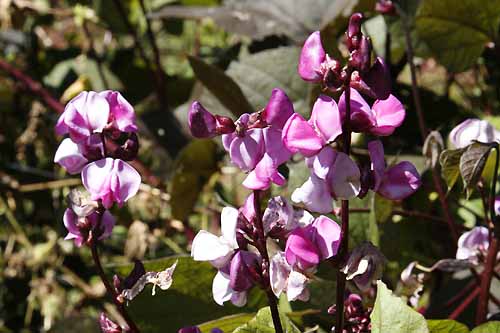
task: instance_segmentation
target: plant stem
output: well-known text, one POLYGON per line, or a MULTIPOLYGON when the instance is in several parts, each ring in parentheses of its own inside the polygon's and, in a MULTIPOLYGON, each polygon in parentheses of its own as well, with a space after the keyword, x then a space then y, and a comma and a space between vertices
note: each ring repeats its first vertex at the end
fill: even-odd
MULTIPOLYGON (((497 152, 496 158, 489 199, 490 217, 489 230, 490 238, 490 242, 484 270, 481 275, 480 290, 479 300, 476 313, 476 324, 478 325, 485 321, 487 315, 490 292, 491 281, 493 276, 498 250, 498 240, 496 232, 496 224, 495 226, 496 218, 496 214, 494 205, 496 192, 496 184, 498 173, 500 158, 498 143, 494 148, 497 152)), ((488 220, 487 215, 484 219, 488 220)))
POLYGON ((450 319, 456 319, 470 304, 478 295, 480 291, 479 287, 476 287, 467 297, 448 317, 450 319))
MULTIPOLYGON (((411 81, 411 89, 418 121, 420 134, 423 142, 424 142, 427 136, 427 129, 425 123, 416 75, 416 68, 413 60, 414 58, 414 53, 411 36, 410 28, 408 25, 408 18, 398 5, 396 5, 397 10, 402 22, 406 44, 407 61, 410 67, 411 81)), ((443 211, 446 220, 455 244, 459 237, 454 221, 450 212, 450 210, 437 168, 432 168, 432 174, 433 182, 439 198, 443 211)))
MULTIPOLYGON (((345 259, 345 257, 348 251, 349 227, 349 200, 342 200, 341 205, 341 243, 339 249, 338 256, 339 260, 338 263, 336 296, 336 317, 335 332, 343 332, 344 306, 346 280, 346 275, 341 270, 341 266, 345 259)), ((350 82, 351 72, 348 70, 347 80, 344 90, 345 94, 346 112, 345 121, 343 129, 343 152, 350 156, 351 136, 350 121, 351 107, 350 103, 351 99, 350 88, 350 82)))
POLYGON ((96 239, 93 239, 90 246, 92 254, 93 259, 99 275, 106 288, 107 292, 111 298, 117 309, 126 322, 129 327, 129 333, 138 333, 140 332, 137 326, 129 315, 125 308, 124 304, 119 301, 117 297, 118 295, 114 288, 111 284, 107 279, 102 266, 97 248, 97 243, 96 239))
POLYGON ((253 195, 255 214, 255 227, 258 233, 258 240, 255 241, 262 258, 262 275, 266 294, 270 308, 273 322, 276 333, 283 333, 283 329, 281 323, 276 298, 270 286, 269 265, 270 262, 267 247, 262 220, 262 216, 260 204, 260 190, 254 190, 253 195))

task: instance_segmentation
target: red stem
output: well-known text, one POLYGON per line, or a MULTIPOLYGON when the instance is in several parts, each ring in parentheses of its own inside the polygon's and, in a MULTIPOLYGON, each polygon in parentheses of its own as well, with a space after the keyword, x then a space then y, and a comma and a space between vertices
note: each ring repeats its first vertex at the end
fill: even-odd
POLYGON ((493 236, 490 243, 487 256, 484 270, 481 276, 480 295, 476 313, 476 324, 478 325, 486 321, 486 318, 488 309, 489 293, 492 277, 498 251, 498 239, 494 236, 493 236))
POLYGON ((476 287, 474 290, 448 317, 450 319, 456 319, 470 304, 478 295, 480 291, 480 287, 476 287))

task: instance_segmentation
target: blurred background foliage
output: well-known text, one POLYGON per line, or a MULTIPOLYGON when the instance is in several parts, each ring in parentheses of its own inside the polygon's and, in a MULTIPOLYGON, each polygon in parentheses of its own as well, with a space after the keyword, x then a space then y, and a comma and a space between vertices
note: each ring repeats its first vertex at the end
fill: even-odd
MULTIPOLYGON (((188 257, 190 241, 199 228, 217 231, 221 207, 242 204, 247 193, 239 186, 245 176, 224 157, 219 140, 191 140, 187 130, 187 110, 192 99, 200 100, 209 111, 234 117, 264 107, 273 87, 284 88, 298 112, 307 115, 320 90, 302 81, 295 71, 301 45, 310 32, 320 29, 325 47, 331 55, 346 54, 342 33, 352 12, 361 11, 368 17, 363 27, 373 40, 375 52, 389 61, 394 80, 394 93, 407 105, 407 120, 391 137, 384 140, 390 163, 406 158, 416 164, 425 181, 418 193, 405 202, 393 204, 375 196, 353 201, 352 245, 367 239, 380 246, 389 260, 384 279, 394 290, 400 271, 413 260, 429 266, 440 258, 455 256, 450 238, 422 151, 413 103, 410 94, 410 76, 405 54, 404 23, 413 37, 426 126, 447 135, 451 128, 466 117, 486 118, 500 127, 500 46, 498 42, 500 4, 499 0, 410 0, 401 2, 405 18, 383 17, 374 11, 375 0, 50 0, 0 0, 0 332, 38 331, 63 332, 98 332, 96 318, 101 310, 116 316, 114 308, 104 297, 105 290, 95 273, 88 248, 76 249, 72 242, 64 241, 65 231, 62 220, 68 188, 80 185, 79 179, 70 176, 52 162, 59 139, 52 129, 59 114, 47 101, 47 93, 63 104, 83 90, 118 89, 134 106, 139 118, 141 149, 136 166, 144 177, 140 193, 123 209, 113 211, 120 220, 103 249, 107 272, 126 275, 135 259, 146 260, 148 269, 163 269, 179 258, 172 289, 152 296, 146 291, 130 305, 131 312, 145 332, 174 332, 182 326, 198 324, 229 315, 234 316, 200 326, 205 333, 213 327, 224 327, 228 332, 248 321, 265 303, 262 294, 254 292, 246 308, 218 307, 211 298, 211 282, 215 272, 207 263, 195 263, 188 257)), ((323 266, 318 275, 323 279, 312 284, 312 301, 307 304, 279 304, 299 327, 332 325, 326 310, 335 300, 332 269, 323 266)), ((444 318, 450 313, 443 303, 471 278, 438 273, 428 282, 421 306, 429 306, 427 318, 444 318)), ((460 187, 448 194, 455 219, 468 228, 483 216, 479 198, 463 201, 460 187)), ((288 166, 288 184, 284 190, 273 188, 268 193, 288 196, 309 174, 298 160, 288 166)), ((366 137, 356 136, 354 147, 356 158, 367 159, 366 137)), ((465 312, 458 320, 471 324, 471 311, 465 312)))

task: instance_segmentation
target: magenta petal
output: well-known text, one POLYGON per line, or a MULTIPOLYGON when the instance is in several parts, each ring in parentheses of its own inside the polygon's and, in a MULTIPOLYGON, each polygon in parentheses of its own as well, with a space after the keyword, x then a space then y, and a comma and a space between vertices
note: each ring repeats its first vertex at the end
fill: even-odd
POLYGON ((320 95, 314 104, 311 116, 310 123, 321 133, 323 137, 326 142, 331 142, 336 139, 338 135, 342 134, 342 125, 339 110, 337 104, 331 97, 324 95, 320 95))
POLYGON ((341 229, 339 225, 334 221, 327 217, 322 215, 317 218, 310 226, 313 230, 313 240, 315 243, 321 254, 321 259, 324 260, 329 258, 337 254, 340 243, 341 237, 341 229))
POLYGON ((228 153, 230 150, 230 146, 232 142, 236 136, 236 134, 235 133, 232 133, 228 134, 223 134, 222 137, 222 143, 224 148, 228 153))
POLYGON ((135 123, 135 114, 133 106, 118 92, 116 91, 107 90, 99 93, 99 95, 105 98, 108 102, 110 107, 110 111, 112 116, 114 125, 121 131, 128 132, 137 132, 137 127, 135 123))
POLYGON ((127 163, 121 160, 118 159, 114 160, 113 175, 111 179, 111 187, 113 194, 115 202, 121 205, 126 201, 137 193, 139 189, 141 182, 141 177, 139 173, 131 166, 127 163))
POLYGON ((285 146, 293 153, 299 152, 305 156, 309 157, 315 154, 322 149, 324 143, 311 125, 299 114, 295 112, 288 120, 283 129, 282 136, 285 146))
MULTIPOLYGON (((351 115, 351 126, 354 132, 362 132, 367 130, 372 127, 375 123, 374 115, 370 107, 363 97, 354 89, 350 87, 351 115)), ((346 116, 345 92, 340 97, 338 106, 342 121, 346 116)))
POLYGON ((59 117, 55 126, 55 130, 56 134, 61 135, 68 133, 68 128, 66 124, 65 123, 65 112, 63 112, 59 117))
POLYGON ((101 240, 109 237, 112 233, 113 228, 116 222, 114 217, 107 209, 103 214, 102 218, 101 225, 104 229, 102 234, 99 239, 101 240))
POLYGON ((309 238, 307 232, 302 228, 297 228, 293 231, 292 231, 288 237, 286 244, 285 254, 288 264, 299 267, 301 269, 307 269, 312 267, 318 264, 320 260, 320 254, 318 249, 314 243, 309 238))
POLYGON ((243 137, 237 136, 232 140, 229 151, 232 162, 242 170, 246 172, 250 171, 255 168, 255 167, 262 157, 264 153, 264 143, 262 129, 257 128, 248 130, 243 137))
POLYGON ((281 129, 284 125, 290 116, 294 113, 293 104, 283 90, 275 88, 272 93, 267 105, 264 110, 264 118, 268 124, 272 125, 273 127, 281 129))
POLYGON ((378 191, 378 189, 383 179, 386 167, 384 155, 384 150, 382 142, 378 140, 368 142, 368 148, 371 161, 371 170, 373 171, 374 181, 374 191, 378 191))
POLYGON ((376 126, 372 128, 370 132, 375 135, 383 136, 387 136, 392 134, 396 128, 400 126, 403 122, 405 118, 405 111, 404 107, 400 101, 394 96, 390 95, 387 99, 383 100, 376 100, 372 108, 374 112, 376 120, 376 126))
POLYGON ((323 48, 319 31, 315 31, 309 36, 305 42, 300 55, 298 67, 298 72, 303 80, 308 81, 317 82, 322 80, 322 76, 320 72, 320 67, 326 58, 326 54, 323 48))
POLYGON ((245 180, 244 179, 243 185, 248 188, 254 190, 264 190, 268 188, 272 182, 280 186, 284 185, 286 181, 284 177, 277 171, 277 165, 273 161, 269 155, 265 154, 261 160, 252 172, 251 171, 245 180))
POLYGON ((421 183, 420 175, 413 164, 407 161, 403 161, 393 166, 386 170, 383 180, 377 192, 384 197, 391 200, 399 200, 404 199, 414 193, 420 187, 421 183))
POLYGON ((234 291, 241 292, 245 291, 251 288, 254 283, 251 277, 250 270, 251 267, 257 267, 259 264, 259 258, 257 254, 247 251, 240 250, 236 252, 231 261, 230 266, 230 286, 234 291))
POLYGON ((244 204, 243 205, 239 210, 242 215, 247 219, 247 221, 251 222, 255 219, 256 215, 255 210, 255 206, 254 193, 256 192, 251 192, 245 200, 244 204))
POLYGON ((78 217, 71 209, 67 208, 64 213, 63 220, 64 225, 68 231, 68 237, 70 233, 71 234, 75 236, 80 236, 80 232, 77 226, 78 218, 78 217))

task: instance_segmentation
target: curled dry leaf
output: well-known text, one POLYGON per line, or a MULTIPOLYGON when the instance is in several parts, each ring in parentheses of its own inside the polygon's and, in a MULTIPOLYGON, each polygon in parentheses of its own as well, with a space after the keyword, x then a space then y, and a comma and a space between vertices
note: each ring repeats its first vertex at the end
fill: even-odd
POLYGON ((171 285, 173 281, 173 273, 177 264, 177 260, 173 265, 160 272, 147 272, 139 278, 135 284, 129 289, 124 289, 121 293, 121 297, 129 301, 133 300, 144 288, 148 283, 153 284, 152 295, 155 296, 155 290, 156 286, 163 290, 167 290, 171 285))

